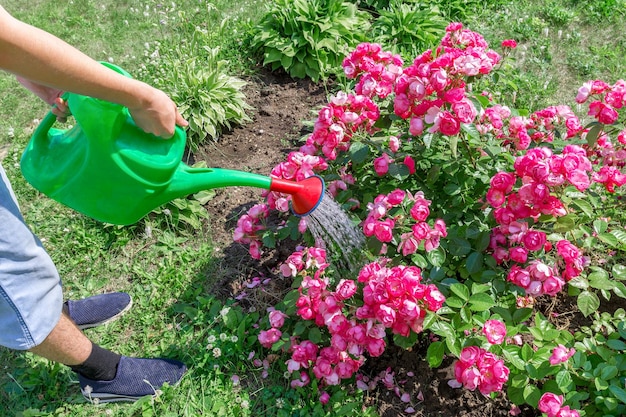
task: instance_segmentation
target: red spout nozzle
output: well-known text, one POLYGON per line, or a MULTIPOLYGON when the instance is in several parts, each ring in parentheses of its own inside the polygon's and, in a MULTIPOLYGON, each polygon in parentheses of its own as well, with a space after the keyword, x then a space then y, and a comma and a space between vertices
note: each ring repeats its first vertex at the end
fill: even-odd
POLYGON ((291 209, 295 215, 303 217, 309 214, 317 208, 323 197, 324 191, 324 182, 322 178, 318 176, 313 176, 304 180, 297 182, 276 178, 272 178, 270 187, 270 191, 275 191, 292 195, 291 209))

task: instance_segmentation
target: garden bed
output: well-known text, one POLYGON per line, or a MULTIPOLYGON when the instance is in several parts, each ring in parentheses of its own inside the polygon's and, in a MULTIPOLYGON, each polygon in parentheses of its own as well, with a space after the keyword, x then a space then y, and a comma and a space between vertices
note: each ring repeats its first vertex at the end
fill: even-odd
MULTIPOLYGON (((298 139, 307 134, 308 129, 303 122, 314 120, 318 109, 327 102, 326 90, 323 85, 304 80, 295 81, 287 76, 275 73, 262 72, 254 79, 250 80, 246 90, 247 101, 254 107, 253 121, 222 136, 217 143, 209 142, 196 152, 190 162, 206 161, 208 166, 242 170, 267 175, 274 166, 283 160, 288 153, 299 146, 298 139)), ((213 240, 221 254, 219 267, 215 269, 217 276, 208 277, 210 291, 223 298, 236 297, 244 291, 248 294, 244 302, 245 307, 261 308, 280 301, 291 283, 276 274, 279 265, 294 248, 280 248, 268 253, 259 261, 250 258, 247 248, 232 242, 232 236, 237 220, 250 206, 263 200, 260 190, 242 187, 217 190, 216 195, 206 206, 209 213, 213 240), (260 289, 249 290, 245 284, 257 276, 271 278, 270 284, 260 289)), ((425 338, 408 352, 391 344, 383 356, 368 361, 362 369, 363 373, 373 377, 389 368, 395 372, 395 378, 412 397, 416 416, 509 416, 513 405, 501 394, 494 399, 486 398, 478 392, 452 388, 446 383, 453 378, 452 360, 445 360, 442 366, 432 370, 425 360, 428 343, 425 338)), ((575 298, 561 295, 555 298, 544 297, 536 306, 558 327, 576 331, 579 327, 591 323, 577 310, 575 298)), ((366 395, 366 404, 375 407, 381 416, 405 415, 406 404, 401 402, 398 395, 380 383, 378 389, 366 395)), ((528 408, 521 408, 519 416, 537 416, 539 411, 528 408)), ((615 299, 609 308, 613 311, 620 307, 626 307, 625 299, 615 299)))

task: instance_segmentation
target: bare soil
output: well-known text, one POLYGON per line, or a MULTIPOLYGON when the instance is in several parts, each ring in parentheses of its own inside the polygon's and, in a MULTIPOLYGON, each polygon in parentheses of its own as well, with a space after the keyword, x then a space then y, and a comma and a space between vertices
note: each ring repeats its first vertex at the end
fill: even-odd
MULTIPOLYGON (((284 160, 287 154, 299 147, 299 141, 310 132, 304 122, 315 120, 318 109, 327 103, 327 91, 324 86, 305 80, 294 80, 284 75, 262 71, 250 81, 245 91, 248 103, 253 107, 253 121, 222 135, 217 142, 209 142, 193 155, 188 162, 206 161, 207 166, 234 169, 268 175, 273 167, 284 160)), ((403 412, 407 407, 394 392, 382 386, 369 394, 366 400, 383 417, 411 415, 420 417, 443 416, 468 417, 509 417, 512 405, 502 394, 494 399, 484 397, 478 392, 452 388, 446 383, 453 378, 452 358, 446 359, 441 367, 432 370, 424 359, 429 342, 423 341, 409 351, 390 346, 383 356, 367 362, 361 370, 372 378, 389 367, 396 372, 396 381, 402 381, 404 390, 410 393, 416 412, 409 414, 403 412)), ((252 205, 264 201, 259 189, 240 187, 217 190, 216 196, 205 205, 209 213, 213 240, 219 252, 220 265, 213 272, 211 292, 222 297, 234 297, 245 289, 245 281, 257 276, 272 278, 270 285, 262 292, 257 292, 251 302, 269 305, 280 301, 290 285, 275 273, 292 248, 284 246, 256 261, 250 258, 245 247, 232 242, 232 234, 238 218, 252 205)), ((585 322, 571 297, 564 296, 545 301, 540 307, 558 326, 576 328, 585 322)), ((541 415, 535 410, 523 407, 519 416, 526 417, 541 415)))

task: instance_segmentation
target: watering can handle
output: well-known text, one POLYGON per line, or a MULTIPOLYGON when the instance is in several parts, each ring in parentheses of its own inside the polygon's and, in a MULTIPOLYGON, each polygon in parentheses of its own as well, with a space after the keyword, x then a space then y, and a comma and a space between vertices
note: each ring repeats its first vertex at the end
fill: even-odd
MULTIPOLYGON (((42 133, 46 136, 54 124, 57 120, 57 116, 50 110, 44 117, 38 126, 35 133, 40 138, 42 133)), ((66 102, 70 93, 66 92, 59 97, 66 102)), ((52 107, 56 107, 56 104, 53 104, 52 107)))

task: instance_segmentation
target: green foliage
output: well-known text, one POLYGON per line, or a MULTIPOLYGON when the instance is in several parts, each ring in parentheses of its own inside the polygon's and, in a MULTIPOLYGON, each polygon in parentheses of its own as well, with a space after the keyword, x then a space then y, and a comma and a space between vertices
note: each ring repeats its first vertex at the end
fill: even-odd
POLYGON ((626 16, 626 1, 622 0, 598 0, 582 4, 573 0, 571 0, 573 6, 578 8, 579 12, 583 17, 586 20, 592 23, 615 22, 619 21, 626 16))
POLYGON ((545 4, 545 5, 542 9, 542 14, 545 20, 554 26, 559 27, 567 25, 571 23, 575 17, 575 13, 570 9, 562 6, 557 2, 552 1, 545 4))
POLYGON ((400 0, 393 0, 386 9, 378 9, 379 15, 373 22, 370 36, 386 48, 401 55, 404 59, 412 59, 424 50, 434 47, 444 34, 448 21, 444 20, 438 8, 427 3, 416 3, 406 4, 400 0))
POLYGON ((227 63, 219 58, 219 49, 206 46, 200 46, 205 52, 199 56, 187 56, 186 52, 176 53, 171 57, 165 58, 159 63, 168 69, 157 84, 162 88, 170 91, 171 98, 179 105, 180 113, 189 121, 188 134, 188 144, 193 152, 208 138, 217 140, 221 132, 251 120, 247 113, 251 109, 245 100, 245 96, 242 90, 246 83, 241 79, 228 75, 227 63))
POLYGON ((263 66, 268 65, 274 70, 281 68, 296 79, 308 77, 315 81, 337 73, 341 68, 341 62, 350 49, 365 39, 364 34, 369 25, 366 13, 358 10, 354 4, 340 0, 277 0, 272 2, 257 28, 251 47, 263 54, 263 66))

